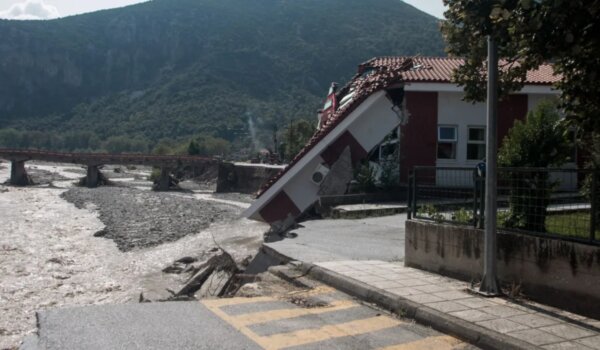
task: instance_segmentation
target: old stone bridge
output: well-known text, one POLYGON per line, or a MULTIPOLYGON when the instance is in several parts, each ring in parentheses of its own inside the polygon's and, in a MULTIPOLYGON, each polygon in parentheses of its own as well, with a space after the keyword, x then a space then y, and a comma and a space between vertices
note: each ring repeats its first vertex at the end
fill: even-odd
POLYGON ((85 180, 85 186, 92 188, 97 187, 101 182, 103 177, 99 170, 100 166, 109 164, 112 165, 143 165, 157 167, 161 169, 161 175, 156 187, 159 190, 168 190, 170 186, 170 175, 172 170, 182 166, 192 166, 205 165, 208 163, 220 163, 217 159, 192 156, 167 156, 136 154, 113 154, 91 153, 65 153, 35 150, 15 149, 0 149, 0 157, 5 159, 11 161, 11 173, 10 184, 18 186, 25 186, 31 184, 30 179, 25 170, 25 161, 34 160, 59 163, 66 163, 79 164, 87 166, 87 174, 85 180))

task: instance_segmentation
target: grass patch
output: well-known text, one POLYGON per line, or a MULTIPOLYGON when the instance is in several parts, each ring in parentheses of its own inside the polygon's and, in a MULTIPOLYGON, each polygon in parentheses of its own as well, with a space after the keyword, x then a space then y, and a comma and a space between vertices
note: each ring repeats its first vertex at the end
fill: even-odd
MULTIPOLYGON (((551 233, 561 235, 577 237, 585 239, 589 239, 590 233, 590 211, 578 211, 576 212, 549 214, 546 218, 546 229, 548 233, 551 233)), ((596 229, 596 238, 600 238, 600 230, 596 229)))

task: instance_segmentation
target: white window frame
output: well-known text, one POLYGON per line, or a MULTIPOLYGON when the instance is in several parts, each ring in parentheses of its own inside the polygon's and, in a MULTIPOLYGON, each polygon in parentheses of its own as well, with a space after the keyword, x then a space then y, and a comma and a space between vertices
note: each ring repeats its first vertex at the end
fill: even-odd
POLYGON ((437 125, 437 134, 436 155, 436 159, 444 161, 453 161, 457 160, 458 152, 458 144, 459 134, 458 136, 459 129, 457 125, 437 125), (454 147, 454 158, 439 158, 439 153, 438 151, 440 143, 452 143, 454 147), (441 139, 441 128, 454 128, 454 139, 441 139))
MULTIPOLYGON (((466 153, 465 156, 467 161, 472 162, 481 161, 482 159, 470 159, 469 156, 469 145, 473 144, 476 145, 484 145, 484 149, 486 148, 487 142, 487 133, 486 126, 480 125, 471 125, 467 127, 466 149, 466 153), (479 140, 471 140, 470 137, 470 133, 471 129, 483 129, 483 133, 484 137, 483 141, 479 140)), ((483 159, 484 158, 485 158, 485 153, 484 155, 483 159)))

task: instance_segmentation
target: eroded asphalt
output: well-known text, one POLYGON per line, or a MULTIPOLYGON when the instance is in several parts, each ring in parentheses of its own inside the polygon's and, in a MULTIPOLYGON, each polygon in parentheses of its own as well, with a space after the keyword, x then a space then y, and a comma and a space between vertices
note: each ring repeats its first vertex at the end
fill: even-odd
MULTIPOLYGON (((40 314, 40 341, 30 338, 24 349, 91 349, 273 349, 341 349, 358 350, 381 349, 391 350, 410 349, 476 349, 459 340, 360 303, 344 294, 324 285, 315 284, 308 288, 299 288, 273 293, 261 292, 261 283, 246 286, 239 297, 186 302, 147 303, 112 306, 103 306, 45 311, 40 314)), ((271 285, 274 281, 265 281, 271 285)))

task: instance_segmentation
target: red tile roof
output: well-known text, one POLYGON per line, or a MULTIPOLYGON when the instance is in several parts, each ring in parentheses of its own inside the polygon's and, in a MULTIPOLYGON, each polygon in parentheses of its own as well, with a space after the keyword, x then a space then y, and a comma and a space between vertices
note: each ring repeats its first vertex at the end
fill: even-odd
MULTIPOLYGON (((260 189, 257 198, 261 196, 280 179, 302 158, 312 149, 359 105, 371 95, 388 87, 401 82, 427 82, 450 83, 453 71, 465 61, 459 58, 435 57, 409 57, 397 56, 395 57, 376 57, 358 66, 358 72, 347 85, 342 88, 337 94, 338 100, 347 95, 351 89, 355 92, 350 102, 339 108, 321 129, 316 132, 306 145, 282 171, 272 178, 260 189)), ((550 85, 556 82, 561 78, 554 75, 552 65, 543 65, 537 70, 528 73, 526 84, 550 85)))
MULTIPOLYGON (((464 59, 459 58, 439 57, 418 57, 413 58, 414 68, 403 73, 404 82, 429 82, 450 83, 452 77, 453 71, 459 67, 464 63, 464 59)), ((527 75, 526 84, 541 85, 548 85, 556 83, 560 80, 560 76, 555 75, 551 64, 545 64, 540 66, 537 70, 529 71, 527 75)), ((402 61, 406 57, 378 57, 364 63, 370 66, 393 66, 398 61, 402 61)))

